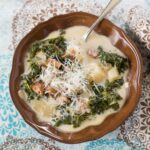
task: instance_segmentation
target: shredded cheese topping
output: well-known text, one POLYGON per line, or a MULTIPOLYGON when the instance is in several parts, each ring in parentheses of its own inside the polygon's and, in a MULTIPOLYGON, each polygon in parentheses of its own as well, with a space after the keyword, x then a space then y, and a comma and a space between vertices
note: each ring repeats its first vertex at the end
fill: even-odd
POLYGON ((63 64, 64 69, 63 71, 56 69, 56 67, 51 65, 50 63, 49 63, 47 68, 42 70, 42 72, 40 76, 40 80, 44 81, 45 87, 49 85, 55 89, 64 96, 70 97, 74 97, 75 96, 81 91, 83 92, 88 90, 86 77, 87 75, 83 68, 81 67, 84 67, 80 65, 78 61, 74 61, 74 62, 68 59, 68 60, 65 61, 64 66, 63 64))
POLYGON ((58 75, 58 70, 53 66, 49 63, 46 69, 44 68, 42 68, 42 72, 39 77, 40 80, 44 82, 45 86, 45 87, 49 85, 54 77, 56 76, 57 73, 58 75))

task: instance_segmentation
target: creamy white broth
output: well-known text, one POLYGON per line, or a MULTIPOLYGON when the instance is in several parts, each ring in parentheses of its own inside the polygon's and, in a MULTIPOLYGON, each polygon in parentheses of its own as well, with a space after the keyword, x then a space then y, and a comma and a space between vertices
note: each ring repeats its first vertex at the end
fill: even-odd
MULTIPOLYGON (((123 57, 125 57, 125 55, 118 49, 111 44, 109 39, 106 37, 102 35, 100 35, 93 31, 86 42, 85 43, 82 39, 83 34, 88 30, 88 28, 84 26, 76 26, 65 29, 65 33, 64 36, 67 41, 68 47, 75 47, 77 57, 84 67, 86 71, 90 73, 95 72, 98 74, 98 77, 93 76, 98 79, 95 81, 102 85, 108 78, 107 72, 107 68, 104 68, 100 66, 100 64, 99 59, 90 57, 87 52, 90 49, 97 49, 98 45, 102 47, 104 51, 109 52, 115 53, 123 57), (99 70, 99 74, 97 73, 99 70)), ((47 100, 43 99, 38 100, 34 100, 29 103, 28 103, 37 115, 40 121, 49 122, 50 122, 52 114, 56 114, 55 113, 54 107, 56 106, 56 100, 51 98, 47 100)), ((82 122, 80 126, 76 128, 73 127, 73 125, 61 125, 57 128, 62 131, 67 132, 76 132, 81 130, 89 126, 93 125, 97 125, 102 123, 106 117, 113 113, 117 112, 112 109, 108 109, 103 113, 99 115, 96 115, 89 119, 82 122)), ((127 82, 127 78, 129 70, 128 70, 124 73, 123 77, 125 82, 124 83, 118 91, 118 92, 122 98, 122 100, 118 102, 120 107, 121 108, 124 104, 127 98, 129 91, 129 87, 127 82)), ((44 40, 57 37, 60 33, 59 31, 55 31, 51 33, 43 40, 44 40)), ((29 70, 27 59, 25 61, 25 70, 24 74, 28 74, 29 70)), ((24 94, 23 91, 19 91, 19 93, 20 97, 24 98, 26 96, 21 96, 24 94)), ((40 55, 41 59, 45 59, 42 55, 38 54, 40 55)), ((66 50, 69 51, 69 48, 66 50)))

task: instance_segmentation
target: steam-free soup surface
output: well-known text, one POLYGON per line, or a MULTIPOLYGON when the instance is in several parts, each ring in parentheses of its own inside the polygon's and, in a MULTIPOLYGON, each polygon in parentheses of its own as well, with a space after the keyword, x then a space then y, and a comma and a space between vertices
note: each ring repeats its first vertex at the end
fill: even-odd
POLYGON ((32 44, 25 60, 25 70, 23 74, 23 78, 19 92, 20 97, 26 101, 36 114, 39 120, 50 123, 57 128, 65 132, 75 132, 83 129, 89 126, 101 124, 107 116, 120 110, 127 98, 129 89, 127 78, 129 70, 129 65, 128 60, 124 54, 118 49, 112 45, 107 37, 100 35, 95 32, 91 34, 86 43, 82 39, 82 35, 89 29, 84 26, 75 26, 66 29, 60 32, 60 30, 52 32, 44 39, 32 44))

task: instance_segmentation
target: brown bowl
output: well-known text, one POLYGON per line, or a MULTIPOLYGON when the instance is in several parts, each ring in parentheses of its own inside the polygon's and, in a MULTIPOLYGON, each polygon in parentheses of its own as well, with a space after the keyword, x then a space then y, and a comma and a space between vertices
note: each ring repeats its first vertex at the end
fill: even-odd
POLYGON ((109 21, 105 19, 99 24, 95 30, 98 33, 107 36, 110 40, 113 45, 118 48, 129 58, 131 65, 130 71, 129 75, 128 80, 130 84, 130 92, 129 97, 124 105, 120 111, 107 117, 102 124, 95 126, 90 126, 78 132, 72 133, 67 133, 61 132, 47 123, 41 122, 38 120, 35 114, 31 109, 19 96, 17 91, 19 90, 20 76, 23 72, 24 68, 24 56, 27 51, 29 46, 33 41, 42 39, 48 35, 51 32, 58 29, 64 29, 72 26, 79 25, 84 25, 90 27, 93 22, 97 19, 97 16, 90 14, 82 12, 75 12, 77 13, 72 13, 64 15, 57 16, 47 21, 42 23, 37 26, 29 33, 24 37, 18 46, 16 50, 14 55, 12 69, 10 79, 10 91, 12 99, 16 107, 21 114, 25 121, 39 132, 44 135, 65 143, 78 143, 82 142, 96 139, 101 137, 106 134, 115 129, 124 122, 126 118, 130 115, 135 108, 139 100, 141 91, 142 68, 142 64, 141 57, 138 50, 134 44, 126 35, 121 29, 117 27, 109 21))

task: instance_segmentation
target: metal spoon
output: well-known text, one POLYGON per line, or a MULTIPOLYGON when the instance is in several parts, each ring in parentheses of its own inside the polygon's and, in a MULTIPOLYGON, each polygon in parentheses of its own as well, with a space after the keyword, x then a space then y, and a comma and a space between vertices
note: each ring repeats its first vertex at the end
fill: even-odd
POLYGON ((87 32, 83 35, 82 39, 85 41, 87 41, 88 38, 93 29, 98 25, 100 21, 102 21, 103 18, 117 5, 121 0, 110 0, 106 7, 103 11, 99 17, 92 25, 87 32))

